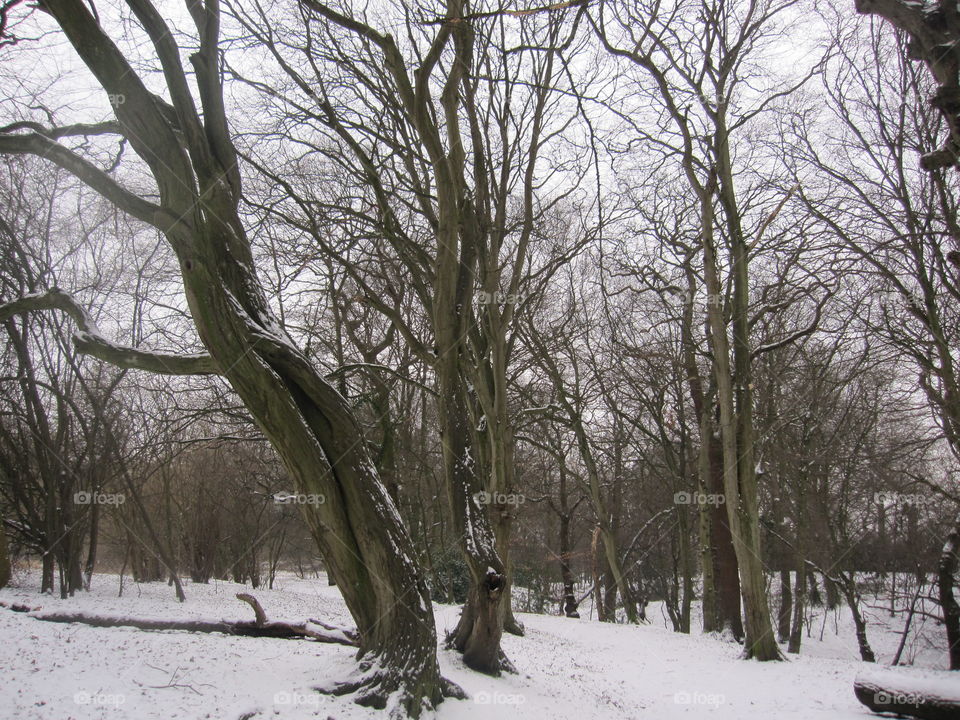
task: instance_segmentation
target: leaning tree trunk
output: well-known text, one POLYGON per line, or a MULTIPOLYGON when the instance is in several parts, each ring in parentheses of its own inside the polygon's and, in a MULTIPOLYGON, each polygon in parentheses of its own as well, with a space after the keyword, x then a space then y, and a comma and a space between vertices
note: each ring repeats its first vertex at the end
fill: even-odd
POLYGON ((841 573, 835 581, 847 602, 855 624, 855 633, 861 658, 865 662, 876 663, 876 658, 868 641, 865 620, 860 609, 860 599, 856 587, 855 578, 851 575, 845 575, 841 573))
POLYGON ((938 579, 939 595, 947 637, 950 670, 960 670, 960 605, 954 595, 954 590, 958 565, 958 552, 960 552, 960 515, 958 515, 941 553, 938 568, 938 579))
POLYGON ((113 104, 117 125, 106 130, 121 134, 149 167, 158 186, 159 205, 135 195, 62 144, 41 133, 0 136, 0 152, 40 154, 70 170, 119 207, 163 232, 178 258, 187 300, 196 329, 209 355, 160 354, 119 347, 103 338, 81 306, 59 290, 0 306, 0 316, 46 306, 69 312, 80 327, 75 339, 78 349, 125 366, 175 374, 219 374, 227 380, 278 454, 299 492, 323 497, 323 503, 303 504, 305 519, 335 575, 360 634, 361 675, 332 689, 336 692, 356 692, 357 702, 383 708, 391 698, 397 715, 416 716, 442 698, 441 680, 437 663, 435 625, 426 583, 417 565, 413 545, 362 441, 363 434, 347 403, 289 337, 272 312, 255 269, 251 248, 238 211, 241 195, 238 161, 228 128, 220 82, 219 13, 217 3, 189 6, 199 36, 199 48, 190 58, 194 71, 189 82, 172 32, 156 8, 144 0, 130 3, 162 65, 172 106, 148 90, 130 64, 81 0, 46 0, 44 7, 56 20, 79 55, 109 96, 124 100, 113 104), (191 87, 195 87, 203 111, 198 111, 191 87))

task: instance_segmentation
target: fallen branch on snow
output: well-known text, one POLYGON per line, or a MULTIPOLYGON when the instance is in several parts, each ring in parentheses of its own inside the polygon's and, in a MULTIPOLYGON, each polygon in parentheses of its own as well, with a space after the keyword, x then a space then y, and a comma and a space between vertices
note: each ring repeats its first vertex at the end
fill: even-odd
POLYGON ((220 633, 248 637, 263 637, 295 639, 299 638, 354 647, 359 647, 359 637, 356 631, 311 619, 305 622, 293 623, 281 621, 269 621, 259 601, 251 595, 239 592, 236 597, 252 607, 257 618, 253 621, 231 621, 144 619, 119 616, 91 615, 80 612, 48 611, 18 607, 9 607, 15 611, 29 610, 29 616, 39 621, 62 623, 79 623, 97 627, 131 627, 147 631, 178 630, 192 632, 220 633))

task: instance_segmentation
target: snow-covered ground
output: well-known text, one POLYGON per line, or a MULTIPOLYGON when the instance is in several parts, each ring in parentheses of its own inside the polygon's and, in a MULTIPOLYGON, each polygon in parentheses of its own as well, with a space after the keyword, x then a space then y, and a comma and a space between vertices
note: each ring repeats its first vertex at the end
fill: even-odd
MULTIPOLYGON (((515 717, 585 720, 645 718, 664 720, 673 718, 845 720, 872 716, 854 699, 853 678, 869 666, 858 660, 854 637, 845 613, 837 615, 835 635, 831 612, 821 642, 818 628, 813 637, 804 637, 804 653, 780 664, 739 661, 739 647, 710 636, 678 634, 654 624, 642 626, 613 625, 541 615, 520 615, 528 630, 525 639, 506 635, 502 644, 520 673, 493 679, 467 670, 454 652, 439 650, 442 673, 468 690, 470 700, 444 702, 437 714, 439 720, 515 717)), ((242 718, 375 718, 383 714, 315 692, 312 687, 347 677, 354 668, 353 651, 347 647, 300 641, 244 638, 173 631, 157 632, 44 622, 0 607, 0 720, 82 720, 101 718, 238 720, 242 718)), ((37 594, 39 577, 30 573, 16 578, 16 586, 0 591, 0 602, 132 617, 251 619, 250 609, 233 596, 250 588, 223 582, 187 586, 187 603, 178 604, 171 589, 162 583, 136 585, 127 580, 122 597, 117 597, 118 578, 110 575, 95 575, 92 591, 66 601, 37 594)), ((303 580, 284 575, 273 590, 254 590, 271 619, 298 620, 314 617, 348 626, 351 620, 336 589, 327 586, 325 578, 303 580)), ((881 661, 889 659, 898 642, 899 621, 871 626, 871 640, 881 661)), ((439 635, 455 625, 458 609, 454 606, 436 605, 439 635)), ((922 653, 936 665, 941 654, 933 648, 922 653)))

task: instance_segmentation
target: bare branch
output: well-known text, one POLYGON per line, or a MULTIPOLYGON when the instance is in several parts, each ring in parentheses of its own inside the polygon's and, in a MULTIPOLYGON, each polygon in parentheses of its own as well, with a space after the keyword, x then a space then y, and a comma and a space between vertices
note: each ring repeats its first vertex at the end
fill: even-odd
POLYGON ((54 287, 46 292, 26 296, 0 305, 0 323, 18 314, 43 310, 59 310, 70 316, 79 328, 72 338, 79 353, 92 356, 121 368, 138 369, 166 375, 213 375, 221 373, 213 359, 207 354, 180 354, 145 351, 111 342, 101 334, 90 314, 70 295, 54 287))

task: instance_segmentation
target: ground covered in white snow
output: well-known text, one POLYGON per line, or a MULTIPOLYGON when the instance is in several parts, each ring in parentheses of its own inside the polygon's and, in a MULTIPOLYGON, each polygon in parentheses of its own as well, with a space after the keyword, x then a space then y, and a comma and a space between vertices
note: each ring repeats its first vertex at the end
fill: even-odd
MULTIPOLYGON (((853 678, 868 667, 857 659, 855 639, 844 614, 830 615, 805 642, 804 654, 779 664, 739 661, 740 647, 711 637, 680 635, 657 625, 625 626, 539 615, 520 615, 528 630, 525 638, 505 636, 503 646, 521 673, 494 679, 468 671, 453 652, 440 649, 441 670, 471 694, 471 700, 445 702, 437 714, 439 720, 503 717, 585 720, 645 718, 667 720, 673 718, 847 720, 872 716, 852 695, 853 678)), ((293 640, 245 638, 175 631, 159 632, 48 623, 0 607, 0 720, 56 720, 102 718, 238 720, 242 718, 374 718, 383 714, 314 692, 311 687, 347 677, 354 667, 353 651, 348 647, 293 640)), ((0 591, 0 602, 144 618, 252 619, 250 609, 233 596, 250 588, 223 582, 187 586, 187 602, 181 605, 163 582, 136 586, 128 580, 119 598, 117 576, 95 575, 92 591, 66 601, 38 595, 37 576, 29 574, 16 578, 17 586, 0 591)), ((272 620, 300 620, 312 617, 350 626, 351 621, 336 588, 328 587, 324 578, 304 580, 285 575, 272 590, 254 590, 272 620)), ((882 662, 896 649, 898 624, 872 626, 872 641, 882 662)), ((436 611, 439 634, 455 625, 458 608, 439 604, 436 611)), ((935 647, 919 653, 932 667, 943 660, 935 647)))

